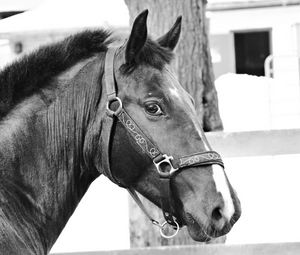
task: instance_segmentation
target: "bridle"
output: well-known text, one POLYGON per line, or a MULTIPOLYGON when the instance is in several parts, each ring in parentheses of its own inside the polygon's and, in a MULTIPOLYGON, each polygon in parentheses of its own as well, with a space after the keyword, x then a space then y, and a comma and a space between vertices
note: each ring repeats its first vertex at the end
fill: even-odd
MULTIPOLYGON (((105 85, 107 97, 106 112, 108 118, 106 122, 109 127, 107 132, 109 138, 113 123, 117 119, 121 123, 141 150, 151 159, 159 175, 162 186, 165 196, 161 197, 161 208, 166 221, 162 224, 152 218, 142 203, 136 192, 133 188, 124 186, 114 176, 110 168, 109 159, 109 152, 107 152, 106 159, 106 165, 103 173, 112 181, 122 187, 126 188, 135 201, 152 223, 160 228, 160 234, 166 238, 172 238, 178 233, 181 224, 179 223, 177 218, 171 213, 171 201, 170 180, 177 172, 190 167, 217 164, 224 167, 223 162, 219 154, 211 149, 204 135, 205 142, 209 149, 209 151, 199 152, 189 155, 183 156, 179 158, 173 158, 173 156, 161 151, 154 141, 149 137, 143 131, 139 126, 123 107, 121 99, 117 96, 116 89, 117 84, 115 80, 114 71, 114 58, 118 47, 112 47, 107 50, 105 61, 105 69, 104 71, 105 85), (175 233, 171 235, 166 235, 164 232, 164 228, 168 223, 175 229, 175 233)), ((109 140, 107 142, 107 151, 109 151, 109 140)))

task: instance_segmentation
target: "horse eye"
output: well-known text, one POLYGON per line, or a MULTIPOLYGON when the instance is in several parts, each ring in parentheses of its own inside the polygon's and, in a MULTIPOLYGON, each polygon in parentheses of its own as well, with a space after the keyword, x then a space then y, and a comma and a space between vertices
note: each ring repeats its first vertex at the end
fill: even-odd
POLYGON ((154 103, 149 104, 145 105, 145 109, 148 114, 158 116, 158 115, 162 115, 163 113, 159 105, 154 103))

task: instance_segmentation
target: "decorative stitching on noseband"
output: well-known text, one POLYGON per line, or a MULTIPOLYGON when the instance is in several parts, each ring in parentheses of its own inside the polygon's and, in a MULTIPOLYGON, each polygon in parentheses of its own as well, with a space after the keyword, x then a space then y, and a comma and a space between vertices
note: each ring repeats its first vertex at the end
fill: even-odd
POLYGON ((222 159, 221 159, 220 155, 215 152, 206 152, 202 154, 193 155, 180 158, 179 167, 183 167, 188 166, 195 165, 203 163, 209 163, 212 161, 220 161, 220 163, 222 163, 222 159))
POLYGON ((133 120, 131 120, 127 113, 123 110, 119 115, 119 119, 121 122, 129 132, 134 139, 135 139, 136 143, 140 146, 143 151, 147 153, 153 158, 159 155, 160 153, 155 147, 143 134, 139 129, 133 120))

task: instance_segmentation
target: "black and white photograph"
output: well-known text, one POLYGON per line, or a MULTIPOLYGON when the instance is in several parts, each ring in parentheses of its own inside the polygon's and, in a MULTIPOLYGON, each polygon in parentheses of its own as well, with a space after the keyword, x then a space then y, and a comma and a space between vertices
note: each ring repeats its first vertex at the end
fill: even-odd
POLYGON ((0 0, 0 255, 300 255, 300 0, 0 0))

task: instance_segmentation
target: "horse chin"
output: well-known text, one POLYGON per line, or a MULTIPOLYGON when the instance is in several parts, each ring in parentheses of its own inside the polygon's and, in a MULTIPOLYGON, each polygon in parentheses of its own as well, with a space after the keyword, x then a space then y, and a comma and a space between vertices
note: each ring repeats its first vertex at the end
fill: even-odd
POLYGON ((207 242, 209 241, 225 235, 229 232, 234 224, 237 220, 238 218, 235 219, 233 216, 232 220, 229 223, 225 225, 223 229, 221 231, 217 231, 214 229, 210 227, 205 227, 203 223, 202 225, 200 220, 196 220, 197 218, 192 216, 190 213, 186 213, 184 219, 185 224, 187 227, 189 234, 193 240, 200 242, 207 242))
POLYGON ((209 241, 213 238, 207 234, 207 233, 204 226, 196 221, 192 215, 188 213, 186 213, 185 221, 187 228, 189 234, 193 240, 200 242, 205 242, 209 241))

